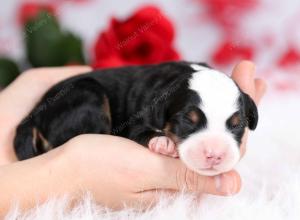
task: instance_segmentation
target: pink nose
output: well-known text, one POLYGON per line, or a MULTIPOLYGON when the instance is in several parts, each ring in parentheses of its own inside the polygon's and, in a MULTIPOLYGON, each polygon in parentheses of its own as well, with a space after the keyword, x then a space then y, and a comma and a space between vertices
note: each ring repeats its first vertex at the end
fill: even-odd
POLYGON ((216 166, 214 165, 219 165, 222 161, 224 157, 225 153, 209 152, 204 151, 204 155, 206 162, 207 165, 211 167, 216 166))

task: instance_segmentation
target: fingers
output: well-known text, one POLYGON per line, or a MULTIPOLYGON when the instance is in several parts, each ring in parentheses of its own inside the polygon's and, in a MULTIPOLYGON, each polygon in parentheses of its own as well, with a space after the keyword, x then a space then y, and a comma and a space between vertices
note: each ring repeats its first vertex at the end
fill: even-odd
POLYGON ((244 92, 248 94, 251 96, 257 105, 265 93, 266 89, 266 83, 261 79, 254 79, 255 75, 255 66, 252 62, 248 61, 242 61, 234 68, 233 72, 232 77, 239 86, 244 92))
MULTIPOLYGON (((91 70, 91 68, 87 66, 75 66, 71 67, 62 67, 40 68, 32 69, 27 71, 22 74, 11 84, 1 93, 11 93, 12 99, 16 99, 20 97, 24 97, 28 100, 30 97, 30 95, 36 97, 36 96, 40 97, 45 92, 52 86, 58 82, 67 78, 73 76, 87 72, 91 70)), ((21 100, 23 99, 18 99, 21 100)))
MULTIPOLYGON (((125 191, 127 192, 123 201, 128 205, 136 207, 150 207, 157 202, 158 197, 162 191, 172 194, 182 190, 198 193, 208 193, 218 195, 229 195, 237 193, 240 189, 241 183, 240 177, 235 171, 231 171, 216 177, 201 176, 190 170, 189 171, 180 160, 154 153, 132 141, 124 138, 106 135, 81 135, 71 140, 65 144, 64 152, 71 152, 71 160, 78 164, 93 165, 91 172, 84 172, 85 169, 80 168, 85 176, 81 176, 79 182, 85 181, 96 190, 99 190, 99 179, 105 175, 110 175, 112 180, 108 181, 107 189, 120 190, 121 194, 125 191), (94 157, 81 153, 86 151, 86 142, 90 147, 95 146, 89 151, 94 151, 93 155, 99 155, 94 157), (99 176, 99 170, 101 171, 99 176)), ((101 194, 101 188, 106 185, 104 183, 100 189, 101 194)))
POLYGON ((174 195, 176 192, 181 191, 203 194, 203 193, 215 195, 228 196, 235 194, 240 191, 241 183, 241 179, 239 175, 236 171, 231 171, 212 177, 205 176, 201 176, 190 170, 184 169, 184 172, 179 172, 175 182, 173 182, 173 185, 170 185, 170 189, 157 189, 140 192, 135 194, 137 198, 134 200, 143 208, 149 208, 156 204, 160 199, 162 194, 170 196, 174 195))
POLYGON ((204 194, 202 193, 217 195, 226 196, 232 195, 240 191, 241 184, 241 180, 239 175, 235 171, 232 171, 213 177, 198 176, 197 174, 190 174, 191 176, 195 175, 194 181, 185 181, 185 177, 181 177, 182 184, 176 184, 176 190, 172 189, 157 189, 140 192, 134 194, 133 201, 131 206, 135 207, 139 207, 139 209, 143 210, 148 209, 154 206, 162 197, 162 195, 169 196, 166 198, 172 198, 177 192, 182 190, 198 194, 204 194))
POLYGON ((0 100, 1 106, 5 106, 6 108, 1 110, 6 111, 1 113, 5 113, 13 115, 14 117, 16 116, 19 121, 28 114, 35 105, 48 89, 52 86, 60 81, 72 76, 84 73, 91 70, 91 68, 86 66, 63 67, 45 68, 40 68, 29 70, 20 75, 16 80, 0 93, 0 100))
POLYGON ((236 193, 240 190, 241 182, 240 176, 234 171, 232 171, 212 177, 208 176, 202 176, 190 170, 185 167, 182 167, 177 170, 176 175, 176 185, 173 185, 174 189, 179 190, 184 190, 189 192, 193 192, 206 193, 216 195, 232 195, 236 193))
POLYGON ((256 79, 255 82, 255 98, 254 100, 256 104, 258 104, 264 95, 266 91, 267 87, 267 86, 264 80, 260 79, 256 79))
POLYGON ((67 67, 63 67, 45 68, 40 68, 32 71, 37 71, 36 74, 42 74, 47 75, 43 78, 46 79, 48 83, 49 81, 51 84, 52 85, 58 83, 58 82, 73 76, 81 74, 86 73, 92 70, 92 68, 88 66, 71 66, 67 67))
POLYGON ((244 92, 251 96, 250 97, 254 98, 255 94, 255 87, 254 80, 255 70, 255 66, 252 62, 248 61, 241 61, 234 69, 232 75, 232 77, 234 80, 239 86, 243 92, 244 92))
POLYGON ((68 67, 57 67, 37 68, 28 70, 22 74, 5 90, 13 90, 15 93, 15 95, 22 95, 21 91, 24 92, 27 97, 27 99, 30 98, 29 95, 36 97, 40 97, 42 95, 51 87, 61 81, 70 77, 81 74, 91 71, 91 67, 87 66, 72 66, 68 67), (31 93, 28 92, 28 88, 31 88, 31 93))
MULTIPOLYGON (((126 150, 128 154, 132 154, 131 158, 135 158, 134 162, 126 163, 130 167, 129 169, 138 170, 139 175, 134 175, 138 178, 134 182, 139 189, 136 193, 144 192, 159 189, 163 190, 176 191, 184 190, 190 192, 214 194, 215 195, 231 195, 239 192, 241 185, 241 179, 239 175, 236 171, 231 171, 215 177, 213 176, 203 176, 196 173, 186 167, 181 160, 174 158, 154 153, 148 150, 130 142, 128 142, 128 146, 126 150)), ((125 147, 125 141, 121 146, 125 147)))
POLYGON ((157 159, 156 163, 151 164, 152 169, 155 175, 153 181, 153 187, 166 189, 173 190, 184 190, 190 192, 206 193, 210 194, 219 195, 230 195, 235 194, 240 191, 241 183, 241 179, 239 175, 236 171, 232 171, 216 176, 202 176, 188 169, 180 160, 171 158, 164 157, 164 158, 157 159))

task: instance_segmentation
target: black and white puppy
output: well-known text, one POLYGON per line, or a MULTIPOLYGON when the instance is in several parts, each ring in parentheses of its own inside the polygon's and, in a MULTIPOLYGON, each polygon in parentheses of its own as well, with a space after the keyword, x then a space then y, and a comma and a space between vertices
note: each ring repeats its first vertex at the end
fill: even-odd
POLYGON ((175 157, 179 157, 191 169, 203 175, 216 175, 231 170, 240 159, 240 149, 241 139, 247 126, 254 131, 258 121, 258 115, 256 106, 251 98, 240 90, 233 80, 224 74, 210 68, 206 64, 185 62, 170 62, 154 65, 134 66, 119 68, 100 70, 74 77, 59 83, 49 90, 28 117, 24 119, 17 129, 14 146, 19 159, 23 160, 41 154, 61 145, 75 136, 88 133, 109 134, 126 137, 143 145, 153 151, 175 157))

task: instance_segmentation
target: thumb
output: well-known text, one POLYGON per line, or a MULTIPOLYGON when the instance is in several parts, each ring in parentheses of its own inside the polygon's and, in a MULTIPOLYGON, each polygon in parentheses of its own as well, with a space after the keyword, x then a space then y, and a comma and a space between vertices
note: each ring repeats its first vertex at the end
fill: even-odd
POLYGON ((182 190, 190 192, 205 193, 216 195, 232 195, 238 193, 241 187, 241 179, 238 173, 234 170, 215 176, 203 176, 189 169, 178 159, 171 158, 167 157, 159 157, 157 163, 158 168, 155 172, 158 177, 154 178, 155 184, 159 189, 178 190, 182 190))
POLYGON ((187 168, 184 165, 180 160, 172 158, 165 158, 164 163, 169 165, 165 169, 161 169, 164 166, 158 166, 160 169, 158 170, 154 169, 151 171, 155 170, 153 178, 151 178, 153 182, 148 186, 148 190, 140 191, 135 193, 133 197, 136 204, 137 200, 139 205, 142 208, 149 208, 156 204, 159 200, 162 192, 164 195, 168 194, 172 195, 179 191, 184 191, 203 194, 201 193, 226 196, 235 194, 239 192, 241 185, 241 179, 238 173, 234 170, 215 176, 202 176, 187 168))

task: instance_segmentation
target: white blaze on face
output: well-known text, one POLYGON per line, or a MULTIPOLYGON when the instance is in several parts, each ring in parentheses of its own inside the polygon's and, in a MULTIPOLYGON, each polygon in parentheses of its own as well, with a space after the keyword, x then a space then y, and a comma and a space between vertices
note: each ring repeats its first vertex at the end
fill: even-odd
POLYGON ((226 128, 226 122, 238 109, 238 98, 240 93, 237 86, 235 84, 228 76, 215 70, 214 70, 194 64, 190 66, 196 71, 190 81, 190 88, 198 93, 201 98, 201 102, 199 107, 205 114, 207 121, 207 127, 191 135, 179 145, 179 152, 181 160, 191 169, 203 175, 216 175, 231 170, 239 160, 240 156, 238 145, 233 136, 226 128))

